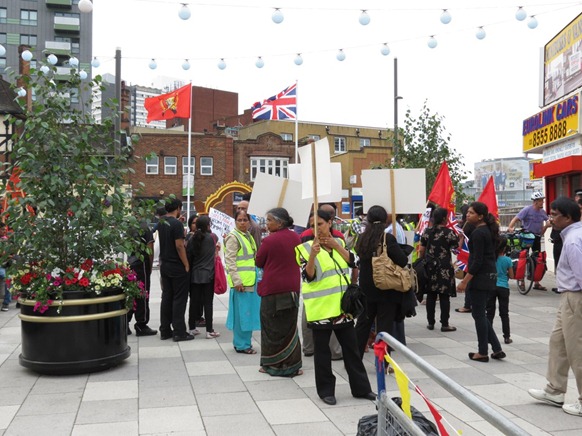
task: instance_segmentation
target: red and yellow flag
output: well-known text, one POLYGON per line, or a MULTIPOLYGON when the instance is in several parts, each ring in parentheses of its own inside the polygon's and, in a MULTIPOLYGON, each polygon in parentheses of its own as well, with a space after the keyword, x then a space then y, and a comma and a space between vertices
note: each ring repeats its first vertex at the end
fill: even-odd
POLYGON ((145 99, 144 106, 148 113, 147 122, 162 120, 169 120, 175 118, 190 118, 191 114, 191 83, 185 86, 169 93, 145 99))

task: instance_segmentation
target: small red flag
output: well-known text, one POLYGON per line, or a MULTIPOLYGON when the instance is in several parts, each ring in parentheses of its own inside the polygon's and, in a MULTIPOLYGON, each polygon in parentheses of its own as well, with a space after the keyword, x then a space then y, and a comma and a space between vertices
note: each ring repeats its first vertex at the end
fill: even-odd
POLYGON ((148 113, 147 122, 159 120, 167 120, 175 118, 190 118, 191 114, 191 83, 185 86, 169 93, 145 99, 144 106, 148 113))
POLYGON ((455 212, 454 194, 454 190, 448 167, 447 162, 444 160, 435 180, 432 190, 427 199, 435 203, 440 207, 442 207, 452 212, 455 212))
POLYGON ((490 176, 488 181, 479 198, 478 201, 484 203, 488 208, 489 212, 495 216, 498 221, 499 219, 499 215, 498 206, 495 188, 493 177, 490 176))

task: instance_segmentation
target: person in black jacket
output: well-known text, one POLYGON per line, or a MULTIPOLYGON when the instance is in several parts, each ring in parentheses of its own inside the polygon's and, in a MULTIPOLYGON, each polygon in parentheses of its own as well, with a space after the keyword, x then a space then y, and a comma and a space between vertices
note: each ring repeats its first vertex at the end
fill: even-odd
POLYGON ((496 251, 499 235, 499 228, 495 217, 489 213, 486 204, 479 202, 472 202, 467 213, 467 222, 475 226, 468 243, 469 250, 468 271, 464 278, 457 287, 457 291, 464 291, 469 283, 471 287, 472 313, 475 323, 478 341, 478 353, 469 353, 469 359, 481 362, 488 362, 488 344, 491 344, 493 352, 490 358, 501 359, 506 357, 491 324, 486 316, 486 307, 489 294, 495 290, 497 276, 496 271, 496 251))
POLYGON ((387 253, 394 263, 402 267, 407 266, 408 258, 392 234, 385 232, 388 220, 388 214, 383 207, 375 205, 369 208, 367 215, 367 224, 364 231, 359 237, 355 249, 360 259, 359 272, 359 283, 367 298, 367 307, 364 313, 359 317, 356 329, 359 350, 362 357, 365 351, 372 324, 376 319, 376 332, 392 332, 394 321, 402 319, 402 304, 405 293, 393 290, 380 290, 373 283, 372 258, 381 246, 384 235, 386 235, 387 253))

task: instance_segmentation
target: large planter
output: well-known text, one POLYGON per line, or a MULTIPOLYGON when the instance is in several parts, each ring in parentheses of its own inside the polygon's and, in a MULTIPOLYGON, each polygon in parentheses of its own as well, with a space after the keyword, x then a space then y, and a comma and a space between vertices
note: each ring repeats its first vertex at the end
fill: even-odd
POLYGON ((44 314, 34 310, 35 300, 20 299, 21 311, 19 316, 21 320, 22 346, 19 361, 21 365, 41 374, 65 375, 94 372, 107 369, 117 365, 130 356, 131 350, 127 343, 127 310, 125 306, 125 296, 120 288, 103 292, 98 296, 82 291, 68 291, 63 294, 63 302, 54 302, 44 314))

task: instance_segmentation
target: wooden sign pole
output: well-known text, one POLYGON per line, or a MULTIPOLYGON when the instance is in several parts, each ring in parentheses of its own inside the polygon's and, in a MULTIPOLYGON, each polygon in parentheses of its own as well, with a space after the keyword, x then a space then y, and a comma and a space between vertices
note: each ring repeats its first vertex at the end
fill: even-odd
POLYGON ((318 207, 317 181, 316 160, 315 143, 311 141, 310 146, 311 148, 312 172, 313 194, 313 198, 314 224, 313 230, 314 234, 314 238, 318 237, 317 225, 318 217, 317 211, 318 207))

